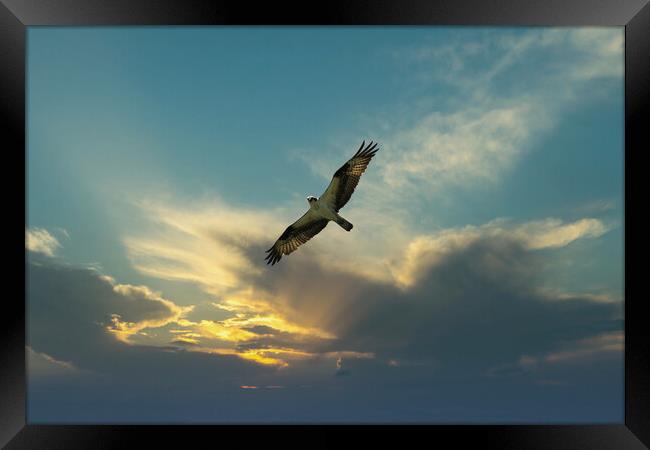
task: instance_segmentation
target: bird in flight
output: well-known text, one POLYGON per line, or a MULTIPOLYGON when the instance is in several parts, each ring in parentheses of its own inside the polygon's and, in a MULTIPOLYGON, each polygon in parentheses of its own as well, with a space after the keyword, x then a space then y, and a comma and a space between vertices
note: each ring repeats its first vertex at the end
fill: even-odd
POLYGON ((342 166, 336 171, 328 187, 320 197, 308 196, 309 210, 285 230, 272 247, 266 251, 267 255, 265 259, 267 263, 273 265, 279 261, 283 255, 288 255, 317 234, 325 228, 329 221, 334 221, 348 232, 353 228, 352 224, 338 214, 340 209, 348 202, 368 164, 378 150, 377 143, 370 142, 366 147, 364 140, 357 152, 342 166))

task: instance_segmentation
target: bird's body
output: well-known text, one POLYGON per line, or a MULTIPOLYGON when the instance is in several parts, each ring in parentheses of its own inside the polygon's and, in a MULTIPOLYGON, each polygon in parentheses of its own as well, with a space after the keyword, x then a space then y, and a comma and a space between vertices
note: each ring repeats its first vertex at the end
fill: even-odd
POLYGON ((336 171, 332 180, 323 194, 318 198, 311 196, 307 198, 309 205, 309 210, 295 222, 289 226, 271 248, 267 251, 266 262, 273 265, 281 259, 282 255, 288 255, 321 231, 331 221, 335 222, 347 231, 351 231, 354 226, 340 215, 339 211, 349 200, 357 185, 361 176, 378 149, 376 144, 371 143, 364 148, 365 140, 355 155, 336 171))
POLYGON ((311 218, 316 220, 321 219, 326 219, 329 221, 333 221, 337 223, 343 227, 346 231, 350 231, 352 227, 351 223, 348 230, 344 225, 345 223, 349 223, 336 212, 327 201, 321 197, 321 198, 309 202, 310 206, 309 213, 311 218))

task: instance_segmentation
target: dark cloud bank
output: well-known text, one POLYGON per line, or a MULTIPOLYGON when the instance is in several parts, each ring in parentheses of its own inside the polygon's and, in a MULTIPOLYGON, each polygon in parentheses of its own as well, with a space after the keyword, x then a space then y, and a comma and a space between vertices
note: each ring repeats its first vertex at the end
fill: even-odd
POLYGON ((192 353, 176 347, 164 348, 132 346, 119 342, 99 325, 115 312, 132 321, 167 313, 163 305, 120 298, 108 283, 92 271, 44 262, 29 265, 29 346, 87 372, 57 377, 31 377, 29 388, 29 417, 32 422, 213 422, 242 421, 365 422, 388 421, 455 423, 482 422, 621 422, 623 408, 622 353, 602 352, 581 360, 531 366, 519 363, 524 355, 535 358, 570 347, 579 340, 622 329, 622 304, 597 303, 586 298, 552 300, 537 293, 542 253, 526 251, 516 240, 486 238, 450 254, 428 270, 418 285, 406 291, 322 268, 299 258, 289 258, 254 282, 268 292, 282 294, 282 310, 299 323, 323 327, 339 338, 311 350, 374 352, 375 359, 343 359, 347 376, 337 376, 335 360, 326 357, 298 362, 283 371, 230 357, 192 353), (239 385, 256 385, 260 389, 242 390, 239 385), (264 389, 269 385, 282 385, 284 389, 264 389))

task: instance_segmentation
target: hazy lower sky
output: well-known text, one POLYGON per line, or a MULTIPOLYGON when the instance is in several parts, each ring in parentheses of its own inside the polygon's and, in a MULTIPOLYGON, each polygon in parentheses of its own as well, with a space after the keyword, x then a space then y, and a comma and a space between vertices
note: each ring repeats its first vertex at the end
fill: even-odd
POLYGON ((328 27, 264 28, 232 27, 28 27, 28 225, 26 232, 28 284, 28 419, 29 423, 276 422, 590 423, 623 421, 623 28, 328 27), (272 268, 264 264, 265 251, 308 207, 306 196, 322 194, 335 170, 356 151, 362 140, 380 142, 380 149, 342 213, 355 227, 349 234, 334 224, 272 268))

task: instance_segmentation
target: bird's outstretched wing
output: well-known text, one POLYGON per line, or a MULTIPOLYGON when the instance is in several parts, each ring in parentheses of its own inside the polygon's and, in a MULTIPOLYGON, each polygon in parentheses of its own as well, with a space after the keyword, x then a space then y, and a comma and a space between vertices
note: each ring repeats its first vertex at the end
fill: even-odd
POLYGON ((266 251, 267 255, 265 259, 267 263, 273 265, 281 259, 282 255, 287 255, 291 253, 314 236, 324 229, 329 220, 319 217, 310 210, 286 229, 271 248, 266 251))
POLYGON ((364 140, 355 155, 336 171, 329 185, 319 200, 325 201, 327 205, 337 212, 348 202, 358 183, 362 174, 363 174, 372 158, 378 150, 377 143, 370 142, 364 149, 365 142, 364 140))

